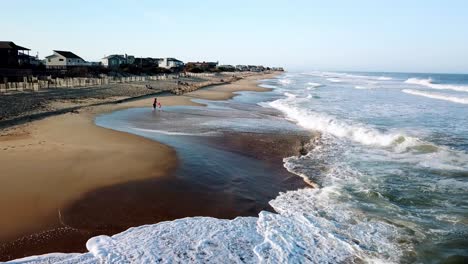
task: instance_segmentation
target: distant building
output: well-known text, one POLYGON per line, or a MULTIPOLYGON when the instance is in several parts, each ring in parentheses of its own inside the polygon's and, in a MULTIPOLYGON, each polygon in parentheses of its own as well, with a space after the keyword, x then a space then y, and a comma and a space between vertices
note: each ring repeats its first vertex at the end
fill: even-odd
POLYGON ((248 65, 248 70, 252 72, 258 72, 259 70, 258 71, 257 66, 253 65, 248 65))
POLYGON ((272 67, 271 70, 276 71, 283 71, 285 70, 281 67, 272 67))
POLYGON ((133 64, 137 66, 144 67, 142 68, 155 67, 159 67, 159 62, 163 59, 153 58, 147 57, 149 58, 135 58, 133 64))
POLYGON ((126 64, 126 60, 127 61, 124 56, 120 55, 110 55, 108 56, 107 56, 102 59, 101 60, 102 65, 107 68, 117 68, 122 64, 126 64))
POLYGON ((222 71, 231 72, 236 71, 236 67, 235 67, 232 65, 220 65, 216 67, 218 68, 218 70, 222 71))
POLYGON ((15 68, 19 66, 20 64, 20 60, 19 56, 24 54, 19 52, 20 51, 28 51, 28 53, 30 49, 16 45, 14 42, 8 41, 0 41, 0 68, 15 68))
POLYGON ((217 65, 218 67, 218 62, 188 62, 187 64, 186 62, 185 68, 189 71, 211 71, 216 70, 217 65))
POLYGON ((102 66, 109 68, 118 68, 120 65, 125 64, 133 64, 135 61, 135 57, 133 56, 123 55, 119 55, 113 54, 115 55, 110 55, 103 58, 101 61, 102 66))
POLYGON ((184 67, 184 63, 181 61, 174 58, 163 58, 158 60, 158 67, 168 69, 181 69, 184 67))
POLYGON ((244 65, 236 65, 236 70, 239 71, 249 71, 249 70, 248 66, 244 65))
POLYGON ((89 66, 90 64, 88 63, 83 59, 77 55, 69 51, 62 51, 54 50, 54 54, 46 57, 45 62, 47 68, 65 69, 70 67, 89 66))

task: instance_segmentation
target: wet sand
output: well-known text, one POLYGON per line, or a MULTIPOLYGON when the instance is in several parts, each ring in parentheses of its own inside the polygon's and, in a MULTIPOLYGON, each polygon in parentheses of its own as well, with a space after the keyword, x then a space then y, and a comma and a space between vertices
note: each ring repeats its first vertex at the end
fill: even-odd
MULTIPOLYGON (((60 226, 60 210, 73 201, 80 198, 82 194, 94 189, 139 179, 158 177, 165 175, 175 168, 177 159, 173 150, 165 145, 143 138, 97 127, 87 113, 62 115, 31 123, 16 129, 0 139, 0 166, 2 170, 0 177, 0 209, 2 213, 0 220, 0 241, 10 241, 22 236, 46 230, 52 230, 60 226)), ((0 257, 5 254, 0 245, 0 257)))
MULTIPOLYGON (((0 210, 5 213, 0 220, 0 260, 50 252, 82 252, 87 238, 99 234, 113 234, 132 226, 189 216, 202 215, 229 218, 241 215, 255 215, 259 210, 269 209, 266 202, 257 200, 242 201, 224 189, 205 190, 194 188, 194 184, 178 180, 177 157, 173 149, 157 142, 136 136, 95 126, 93 121, 96 114, 127 108, 151 105, 152 98, 115 105, 105 105, 83 109, 78 113, 72 113, 51 117, 2 131, 0 139, 0 165, 2 169, 0 192, 0 210)), ((189 100, 195 98, 217 100, 223 100, 233 97, 235 91, 264 91, 268 90, 257 86, 256 80, 271 77, 262 75, 247 78, 233 84, 207 88, 181 96, 162 96, 158 98, 163 106, 176 105, 200 105, 189 100)), ((304 184, 296 177, 292 178, 282 167, 281 158, 299 150, 292 148, 283 148, 284 152, 270 155, 275 165, 269 168, 285 183, 283 189, 293 188, 304 184)), ((226 143, 227 148, 246 153, 252 151, 234 144, 226 143)))

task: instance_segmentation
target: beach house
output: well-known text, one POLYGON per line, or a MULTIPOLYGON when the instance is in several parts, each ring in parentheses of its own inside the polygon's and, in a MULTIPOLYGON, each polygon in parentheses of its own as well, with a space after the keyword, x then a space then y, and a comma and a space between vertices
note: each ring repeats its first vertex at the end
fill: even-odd
POLYGON ((181 69, 184 67, 184 63, 181 61, 174 58, 163 58, 158 60, 158 67, 168 69, 181 69))
POLYGON ((45 62, 47 68, 54 69, 66 69, 70 67, 78 67, 89 66, 90 64, 80 57, 72 52, 68 51, 62 51, 54 50, 54 54, 46 57, 45 62))
POLYGON ((205 62, 188 62, 185 66, 186 71, 193 72, 204 72, 209 71, 207 72, 215 71, 217 66, 218 66, 218 62, 207 62, 203 61, 205 62))
POLYGON ((24 54, 19 51, 25 51, 29 52, 30 49, 17 45, 14 42, 10 41, 0 41, 0 68, 17 68, 20 64, 20 56, 24 54))
POLYGON ((236 67, 235 67, 232 65, 221 65, 217 66, 217 69, 221 71, 229 72, 233 72, 236 71, 236 67))
POLYGON ((115 55, 110 55, 103 58, 101 61, 102 66, 106 67, 107 68, 117 68, 121 65, 126 64, 132 64, 135 62, 135 58, 136 57, 127 55, 128 54, 123 55, 113 54, 115 55))
POLYGON ((249 69, 247 65, 236 65, 236 70, 241 71, 249 71, 249 69))

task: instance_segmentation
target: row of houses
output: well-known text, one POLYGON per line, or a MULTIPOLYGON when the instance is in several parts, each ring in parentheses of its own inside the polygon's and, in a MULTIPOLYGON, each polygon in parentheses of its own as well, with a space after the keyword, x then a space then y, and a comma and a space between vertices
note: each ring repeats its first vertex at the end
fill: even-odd
POLYGON ((118 68, 122 65, 130 65, 134 64, 142 66, 153 66, 166 69, 181 69, 184 67, 184 63, 178 59, 172 58, 135 58, 135 56, 130 56, 126 54, 124 55, 119 55, 115 54, 104 57, 101 61, 101 65, 108 68, 118 68))
POLYGON ((279 71, 283 71, 285 70, 281 67, 271 67, 273 68, 262 66, 264 65, 238 65, 234 66, 230 65, 222 65, 218 67, 224 69, 222 70, 231 71, 251 72, 261 72, 267 70, 279 71))
MULTIPOLYGON (((0 41, 0 68, 16 68, 23 65, 36 65, 43 64, 48 69, 67 69, 75 67, 85 67, 100 66, 111 69, 117 69, 124 65, 131 65, 143 67, 152 67, 161 68, 169 70, 185 70, 197 72, 222 70, 220 71, 246 71, 259 72, 267 70, 264 66, 242 65, 233 66, 231 65, 218 65, 218 62, 191 62, 185 63, 175 58, 137 58, 131 55, 112 54, 103 58, 98 62, 88 62, 81 57, 70 51, 54 50, 52 55, 46 56, 44 60, 39 60, 38 55, 34 56, 29 55, 30 49, 17 45, 13 42, 9 41, 0 41)), ((283 68, 277 68, 279 71, 283 68)))
POLYGON ((51 69, 66 69, 72 67, 78 67, 101 66, 108 68, 118 68, 122 65, 127 64, 136 64, 140 65, 144 64, 167 69, 183 68, 184 64, 183 62, 174 58, 135 58, 135 56, 113 54, 102 58, 100 62, 89 62, 71 51, 54 50, 52 55, 46 56, 44 60, 39 60, 38 56, 30 56, 29 53, 30 49, 17 45, 13 42, 9 41, 0 41, 0 68, 16 68, 23 65, 37 65, 42 64, 51 69))

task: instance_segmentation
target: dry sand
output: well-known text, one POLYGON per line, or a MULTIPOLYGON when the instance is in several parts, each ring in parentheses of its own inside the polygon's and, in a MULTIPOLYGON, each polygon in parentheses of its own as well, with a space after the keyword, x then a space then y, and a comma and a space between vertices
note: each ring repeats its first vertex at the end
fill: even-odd
MULTIPOLYGON (((51 117, 0 131, 0 213, 0 243, 22 235, 44 230, 57 224, 59 220, 59 208, 63 208, 83 195, 91 191, 107 186, 169 174, 177 166, 177 157, 172 149, 162 144, 133 135, 101 128, 94 125, 94 118, 96 114, 132 107, 151 107, 153 98, 117 104, 104 105, 82 109, 77 113, 70 113, 51 117)), ((234 97, 236 91, 265 91, 270 90, 256 86, 258 80, 272 77, 274 75, 254 75, 231 84, 207 88, 179 96, 158 96, 163 106, 176 105, 200 105, 190 100, 194 98, 217 100, 224 100, 234 97)))

